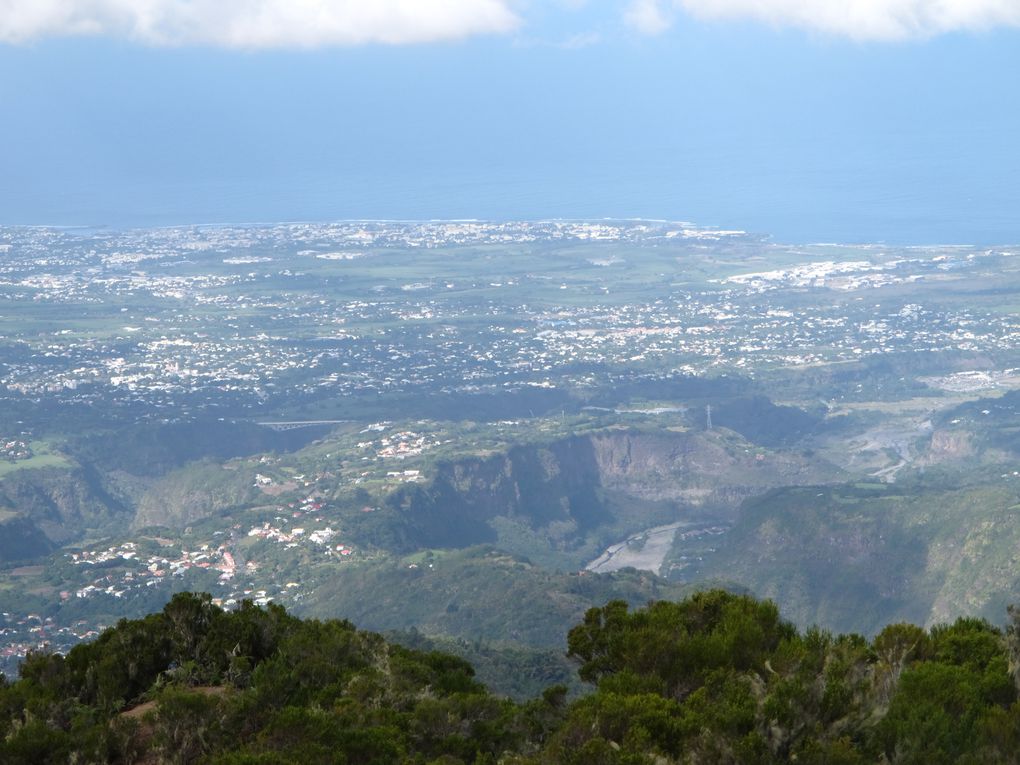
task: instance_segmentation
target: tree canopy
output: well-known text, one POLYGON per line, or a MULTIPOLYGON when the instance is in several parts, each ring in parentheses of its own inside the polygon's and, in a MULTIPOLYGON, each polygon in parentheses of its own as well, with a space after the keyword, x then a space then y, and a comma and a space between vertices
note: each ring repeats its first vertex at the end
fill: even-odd
POLYGON ((469 663, 444 653, 408 649, 340 620, 299 620, 278 606, 258 607, 247 601, 229 613, 213 605, 208 594, 179 594, 160 613, 121 623, 63 656, 40 651, 27 657, 17 681, 0 680, 0 763, 209 763, 227 765, 334 763, 627 765, 677 763, 973 763, 1016 763, 1020 745, 1020 709, 1016 682, 1020 651, 1020 615, 1012 611, 1006 631, 975 618, 927 629, 905 624, 890 625, 872 639, 814 629, 801 632, 782 619, 775 603, 713 589, 679 602, 655 602, 634 611, 620 600, 590 610, 569 635, 567 648, 591 692, 570 701, 563 687, 552 687, 535 700, 520 704, 493 695, 477 682, 469 663))

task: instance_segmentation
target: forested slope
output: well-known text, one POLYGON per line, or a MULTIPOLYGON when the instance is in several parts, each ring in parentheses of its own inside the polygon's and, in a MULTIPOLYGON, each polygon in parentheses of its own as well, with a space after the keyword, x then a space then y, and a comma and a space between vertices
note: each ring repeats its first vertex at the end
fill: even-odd
POLYGON ((552 687, 532 702, 517 703, 494 696, 475 680, 469 663, 446 654, 405 649, 343 621, 301 621, 275 605, 262 610, 247 602, 233 612, 220 611, 205 595, 178 594, 161 613, 121 624, 66 655, 32 654, 18 682, 0 684, 0 762, 15 764, 68 763, 429 763, 604 764, 673 763, 1013 763, 1020 748, 1020 711, 1015 680, 1020 645, 1015 625, 1004 632, 981 620, 963 619, 927 630, 907 624, 888 625, 873 640, 812 630, 801 632, 781 618, 774 603, 712 589, 679 602, 660 601, 633 612, 620 600, 590 610, 570 634, 567 649, 592 692, 570 701, 562 687, 552 687))

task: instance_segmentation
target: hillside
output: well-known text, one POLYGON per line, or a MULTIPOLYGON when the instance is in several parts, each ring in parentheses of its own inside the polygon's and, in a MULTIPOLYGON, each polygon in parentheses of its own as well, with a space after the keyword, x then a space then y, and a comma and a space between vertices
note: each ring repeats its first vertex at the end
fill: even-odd
POLYGON ((226 605, 247 598, 284 603, 303 616, 350 618, 369 628, 436 642, 479 662, 486 679, 507 693, 533 693, 540 681, 564 678, 563 664, 548 657, 588 606, 617 597, 637 606, 657 597, 676 598, 703 582, 723 582, 783 603, 784 616, 799 624, 872 634, 888 621, 909 620, 928 625, 965 613, 998 622, 1019 586, 1013 514, 1020 501, 1012 476, 1015 396, 978 399, 931 413, 929 399, 885 409, 881 401, 824 416, 749 394, 743 381, 738 396, 711 398, 704 382, 689 407, 644 404, 522 421, 341 423, 279 432, 225 420, 210 427, 154 423, 129 430, 123 443, 102 432, 65 443, 68 465, 41 469, 14 465, 0 480, 7 510, 0 520, 6 534, 0 556, 9 566, 0 595, 8 644, 16 648, 2 663, 10 673, 40 631, 31 615, 44 619, 47 639, 65 651, 98 628, 158 608, 179 590, 210 589, 226 605), (535 673, 524 681, 504 685, 503 658, 520 650, 535 660, 535 673), (607 578, 575 573, 589 568, 608 573, 631 564, 648 572, 607 578), (705 428, 704 401, 712 401, 712 429, 705 428))
POLYGON ((531 647, 552 648, 562 644, 568 627, 593 605, 611 599, 621 599, 633 604, 643 604, 651 600, 678 597, 687 589, 682 585, 672 584, 648 572, 621 572, 607 576, 584 573, 558 574, 538 567, 527 561, 487 546, 445 553, 425 553, 402 560, 362 566, 321 585, 298 606, 301 613, 341 616, 376 631, 416 629, 426 634, 444 635, 487 642, 511 642, 531 647))
POLYGON ((680 765, 685 762, 736 765, 911 763, 1009 763, 1020 746, 1016 658, 1020 653, 1020 623, 1004 632, 981 620, 963 619, 927 630, 907 624, 887 625, 873 640, 812 630, 803 633, 782 619, 774 603, 713 589, 677 602, 659 601, 633 611, 622 600, 589 609, 570 633, 565 647, 581 679, 591 684, 586 694, 570 700, 563 686, 550 686, 532 701, 518 702, 496 697, 475 679, 471 664, 445 653, 401 647, 343 621, 300 621, 278 606, 260 609, 248 602, 229 613, 212 606, 208 595, 179 594, 160 612, 117 626, 65 656, 33 653, 16 684, 0 680, 0 761, 14 765, 78 762, 162 765, 284 763, 579 765, 680 765))
MULTIPOLYGON (((450 548, 490 542, 552 568, 579 568, 610 543, 646 528, 683 519, 730 521, 743 499, 772 487, 839 480, 841 472, 828 463, 795 452, 758 447, 733 432, 722 428, 709 432, 682 429, 615 427, 535 444, 521 444, 482 457, 460 456, 436 462, 425 483, 399 488, 383 497, 388 522, 363 541, 404 553, 423 548, 450 548)), ((373 516, 371 523, 378 526, 381 516, 373 516)))
POLYGON ((873 634, 889 621, 910 621, 930 625, 966 612, 998 622, 1020 587, 1020 526, 1015 522, 1020 508, 1020 483, 990 470, 961 473, 929 470, 890 484, 878 483, 780 489, 745 503, 738 522, 720 542, 719 549, 698 567, 695 576, 725 576, 759 595, 784 603, 784 615, 800 624, 822 624, 829 628, 873 634))
POLYGON ((102 478, 90 466, 71 466, 18 469, 0 477, 0 508, 7 507, 19 517, 28 537, 39 540, 19 553, 20 560, 32 557, 41 549, 45 551, 78 539, 89 533, 106 533, 123 528, 124 523, 129 522, 132 515, 131 509, 107 491, 102 478))

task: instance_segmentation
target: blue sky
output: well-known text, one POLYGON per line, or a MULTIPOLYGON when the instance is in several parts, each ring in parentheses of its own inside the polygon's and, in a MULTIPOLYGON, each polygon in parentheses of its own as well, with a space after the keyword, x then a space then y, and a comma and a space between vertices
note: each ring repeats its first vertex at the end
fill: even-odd
POLYGON ((0 0, 0 224, 152 225, 203 222, 368 218, 657 217, 756 230, 787 240, 1020 243, 1020 0, 815 0, 679 0, 675 3, 513 0, 278 0, 166 3, 162 0, 0 0), (162 7, 192 7, 185 19, 162 7))

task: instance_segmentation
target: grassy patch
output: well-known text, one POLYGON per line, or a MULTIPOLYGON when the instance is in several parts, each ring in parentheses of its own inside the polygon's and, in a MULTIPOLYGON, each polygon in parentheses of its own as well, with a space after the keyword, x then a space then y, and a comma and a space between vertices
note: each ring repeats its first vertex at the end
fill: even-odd
MULTIPOLYGON (((0 479, 6 476, 21 470, 49 468, 64 468, 73 466, 73 462, 67 457, 59 452, 53 451, 48 442, 42 441, 32 441, 29 445, 33 453, 31 458, 11 462, 0 459, 0 479)), ((4 519, 1 515, 0 520, 4 519)))

